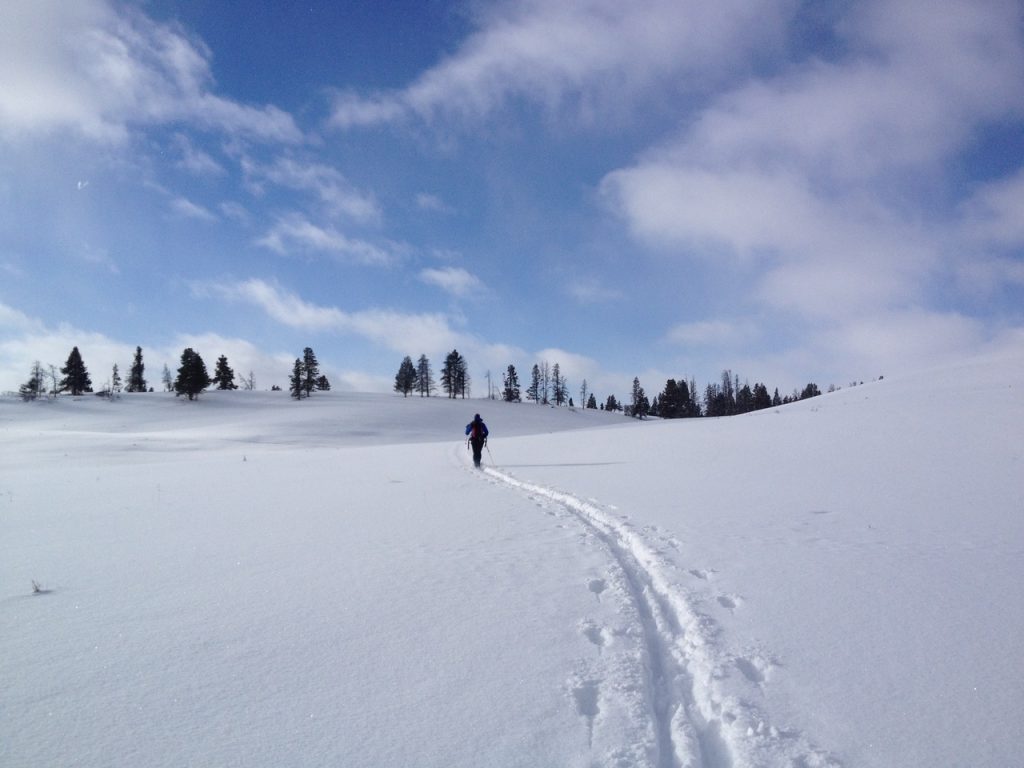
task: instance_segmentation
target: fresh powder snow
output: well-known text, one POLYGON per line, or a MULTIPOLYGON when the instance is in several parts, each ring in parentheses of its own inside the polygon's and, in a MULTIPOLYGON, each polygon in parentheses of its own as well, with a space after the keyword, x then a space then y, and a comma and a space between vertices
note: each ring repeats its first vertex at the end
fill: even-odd
POLYGON ((492 401, 323 393, 297 403, 285 393, 208 392, 192 403, 160 393, 0 402, 0 763, 4 767, 298 766, 631 766, 714 768, 777 766, 1010 766, 1024 763, 1024 663, 1022 659, 1024 552, 1024 352, 857 386, 786 406, 733 418, 638 422, 615 414, 492 401), (477 411, 492 431, 482 470, 474 470, 462 432, 477 411))

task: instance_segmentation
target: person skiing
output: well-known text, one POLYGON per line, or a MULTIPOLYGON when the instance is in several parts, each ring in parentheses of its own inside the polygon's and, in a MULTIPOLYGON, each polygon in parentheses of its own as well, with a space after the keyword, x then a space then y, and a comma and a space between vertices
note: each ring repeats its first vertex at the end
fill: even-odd
POLYGON ((472 449, 474 465, 478 469, 481 465, 483 447, 487 444, 488 428, 481 418, 479 414, 475 414, 474 419, 466 426, 465 433, 468 437, 468 443, 472 449))

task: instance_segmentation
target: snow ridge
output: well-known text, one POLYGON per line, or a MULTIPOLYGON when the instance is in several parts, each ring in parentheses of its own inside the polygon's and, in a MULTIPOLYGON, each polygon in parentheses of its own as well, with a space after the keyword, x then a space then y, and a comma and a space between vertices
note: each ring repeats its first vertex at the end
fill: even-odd
MULTIPOLYGON (((665 768, 754 768, 796 766, 803 768, 836 768, 841 764, 826 752, 812 745, 799 731, 774 728, 750 699, 757 697, 764 682, 763 660, 736 657, 721 647, 716 622, 698 611, 695 600, 678 581, 678 568, 658 552, 658 546, 617 514, 570 494, 523 481, 492 467, 484 468, 486 476, 526 494, 533 499, 564 510, 606 549, 621 586, 620 593, 630 603, 642 670, 646 713, 636 713, 635 702, 620 702, 620 709, 650 720, 648 729, 637 723, 625 731, 642 742, 608 751, 614 765, 629 755, 630 763, 665 768), (725 690, 724 682, 738 671, 749 695, 738 696, 725 690)), ((630 674, 619 667, 611 669, 620 679, 612 686, 601 686, 581 672, 572 690, 578 712, 587 719, 588 741, 592 747, 603 706, 611 709, 601 696, 631 697, 630 674)), ((581 631, 600 650, 604 643, 602 630, 590 621, 581 622, 581 631)), ((606 587, 603 580, 593 580, 588 587, 599 598, 606 587)), ((719 603, 727 608, 732 598, 718 597, 719 603)))

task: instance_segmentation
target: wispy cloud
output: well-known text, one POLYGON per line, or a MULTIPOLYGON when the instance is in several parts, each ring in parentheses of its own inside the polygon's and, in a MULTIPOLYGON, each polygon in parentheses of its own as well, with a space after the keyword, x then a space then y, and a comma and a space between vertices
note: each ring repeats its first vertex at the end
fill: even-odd
POLYGON ((170 205, 173 215, 177 217, 193 219, 206 222, 213 222, 217 220, 216 216, 206 208, 183 197, 178 197, 171 200, 170 205))
POLYGON ((749 322, 729 320, 707 320, 679 324, 670 329, 667 335, 667 340, 673 343, 689 346, 733 346, 743 343, 747 343, 757 338, 758 334, 756 325, 749 322))
POLYGON ((566 291, 574 300, 581 304, 596 304, 622 300, 624 296, 623 292, 615 288, 609 288, 596 279, 592 278, 573 279, 568 285, 566 291))
POLYGON ((179 133, 174 136, 173 145, 181 156, 177 166, 197 176, 221 176, 226 173, 225 169, 207 153, 195 147, 191 139, 184 134, 179 133))
POLYGON ((416 205, 421 210, 444 214, 450 214, 454 210, 439 197, 435 195, 427 193, 419 193, 416 197, 416 205))
POLYGON ((337 128, 385 123, 410 118, 429 120, 440 115, 473 120, 483 118, 514 99, 524 99, 556 112, 570 111, 578 116, 612 113, 630 103, 634 94, 646 92, 672 77, 682 86, 699 91, 709 79, 720 77, 733 63, 755 53, 760 42, 778 35, 785 16, 776 3, 730 1, 711 4, 681 0, 646 0, 629 3, 607 0, 562 3, 534 2, 494 5, 478 18, 479 27, 452 56, 437 64, 405 89, 364 95, 348 92, 337 94, 330 123, 337 128))
POLYGON ((422 282, 438 287, 454 296, 463 297, 482 290, 484 286, 481 280, 464 269, 457 267, 445 267, 443 268, 427 268, 420 271, 419 277, 422 282))
MULTIPOLYGON (((952 152, 960 150, 979 127, 1024 107, 1024 49, 1020 40, 1021 7, 1008 3, 949 3, 939 15, 927 3, 865 3, 851 7, 842 29, 845 54, 837 62, 815 62, 771 78, 754 80, 717 98, 675 138, 630 166, 606 175, 601 190, 640 240, 692 256, 708 270, 723 256, 740 265, 755 283, 746 290, 766 305, 810 317, 838 319, 926 304, 935 279, 947 268, 949 237, 960 241, 967 232, 950 229, 948 211, 932 208, 935 196, 918 194, 941 178, 952 152)), ((971 210, 974 232, 1012 239, 1018 235, 1008 213, 1020 202, 1013 183, 979 200, 971 210)))
POLYGON ((97 141, 122 141, 134 127, 182 122, 263 141, 295 143, 304 139, 291 116, 275 106, 252 107, 215 94, 210 67, 211 52, 177 25, 157 23, 132 7, 116 7, 103 0, 83 0, 74 3, 16 2, 4 5, 4 23, 0 28, 0 134, 13 137, 47 131, 69 129, 97 141))
POLYGON ((268 182, 290 189, 310 193, 324 205, 331 215, 342 214, 362 223, 378 223, 382 217, 381 209, 373 195, 356 190, 338 170, 321 163, 300 161, 290 157, 279 157, 273 163, 261 164, 249 158, 242 158, 242 167, 250 181, 259 188, 263 183, 268 182))
POLYGON ((289 327, 315 331, 355 334, 392 350, 411 354, 410 350, 423 349, 435 350, 457 345, 463 338, 451 328, 443 315, 427 313, 405 313, 387 309, 376 309, 357 312, 347 312, 335 307, 320 306, 307 301, 295 294, 263 280, 253 279, 235 283, 197 284, 192 288, 199 297, 212 293, 231 300, 243 301, 258 307, 273 319, 289 327))
POLYGON ((256 244, 282 254, 288 254, 296 251, 325 253, 341 260, 367 265, 385 266, 394 262, 396 257, 394 253, 383 249, 363 240, 350 238, 332 227, 324 227, 314 224, 305 217, 297 213, 280 217, 266 234, 257 240, 256 244))

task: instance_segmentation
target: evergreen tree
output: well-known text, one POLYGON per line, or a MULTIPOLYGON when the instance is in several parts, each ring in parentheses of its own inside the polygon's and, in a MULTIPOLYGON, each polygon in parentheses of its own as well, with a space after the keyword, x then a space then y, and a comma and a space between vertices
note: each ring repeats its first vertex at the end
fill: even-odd
POLYGON ((556 405, 561 406, 565 403, 568 397, 568 388, 564 378, 561 375, 560 367, 559 363, 555 363, 552 369, 551 377, 552 391, 552 396, 556 405))
POLYGON ((821 394, 820 390, 816 384, 809 382, 799 395, 799 399, 806 399, 817 396, 821 394))
POLYGON ((631 415, 637 418, 644 419, 647 415, 650 408, 650 404, 644 391, 639 381, 638 377, 635 377, 633 383, 631 394, 631 415))
POLYGON ((748 413, 754 410, 754 394, 749 384, 745 383, 742 387, 737 389, 736 394, 736 404, 735 413, 738 414, 748 413))
POLYGON ((74 346, 66 362, 65 367, 61 368, 61 372, 64 376, 60 384, 61 391, 68 391, 74 396, 92 392, 92 383, 78 348, 74 346))
POLYGON ((686 384, 682 382, 682 387, 673 379, 668 379, 664 389, 657 401, 657 415, 665 419, 673 419, 685 417, 688 407, 688 395, 685 390, 686 384))
POLYGON ((691 377, 689 384, 689 400, 688 415, 691 417, 700 417, 702 414, 700 405, 698 399, 697 389, 695 380, 691 377))
POLYGON ((767 387, 762 383, 756 383, 754 389, 754 410, 761 410, 769 408, 772 406, 772 399, 768 392, 767 387))
POLYGON ((395 377, 394 391, 402 393, 405 398, 415 389, 416 385, 417 372, 410 356, 405 356, 395 377))
POLYGON ((330 391, 331 387, 330 383, 326 375, 321 375, 317 380, 316 385, 316 389, 320 391, 330 391))
POLYGON ((162 381, 164 385, 164 391, 169 392, 173 390, 173 380, 168 366, 165 363, 163 367, 162 377, 162 381))
POLYGON ((35 361, 32 367, 29 380, 19 387, 19 394, 22 399, 26 401, 31 401, 36 399, 44 393, 45 388, 44 371, 39 361, 35 361))
POLYGON ((289 380, 290 386, 290 392, 291 396, 298 400, 302 399, 303 395, 306 390, 304 384, 304 368, 303 361, 296 357, 291 376, 289 380))
POLYGON ((314 389, 316 389, 316 382, 319 376, 319 365, 316 357, 313 351, 310 347, 306 347, 303 352, 302 365, 302 370, 303 378, 302 385, 306 396, 309 397, 314 389))
POLYGON ((441 385, 449 398, 466 397, 469 381, 468 369, 465 360, 457 350, 453 350, 446 358, 441 375, 441 385))
POLYGON ((130 369, 129 376, 126 388, 126 392, 145 392, 147 388, 147 384, 144 375, 144 371, 145 367, 143 363, 141 347, 137 347, 134 359, 130 369))
POLYGON ((616 411, 621 410, 621 406, 618 402, 614 395, 609 395, 604 405, 604 410, 612 412, 616 411))
POLYGON ((119 373, 118 365, 114 363, 112 368, 111 385, 111 394, 116 395, 120 394, 122 387, 122 380, 119 373))
POLYGON ((421 354, 418 360, 417 367, 416 389, 420 394, 421 397, 430 397, 435 390, 436 386, 433 376, 430 362, 425 354, 421 354))
POLYGON ((225 355, 221 355, 218 359, 215 368, 215 373, 212 382, 217 385, 216 388, 220 390, 234 390, 239 388, 234 382, 234 373, 225 355))
POLYGON ((181 363, 174 385, 175 396, 186 395, 189 400, 193 400, 210 385, 211 381, 204 362, 199 354, 191 348, 187 348, 182 352, 181 363))
POLYGON ((503 399, 507 402, 520 402, 521 398, 520 386, 517 373, 514 365, 510 364, 504 377, 504 384, 503 399))
POLYGON ((540 383, 541 377, 539 365, 534 364, 531 373, 531 381, 530 385, 527 389, 526 394, 527 399, 540 404, 540 383))
POLYGON ((783 403, 782 399, 779 394, 778 388, 776 387, 773 394, 772 399, 772 406, 775 407, 782 405, 783 403))
POLYGON ((586 409, 598 409, 598 405, 594 394, 590 393, 585 405, 586 409))

